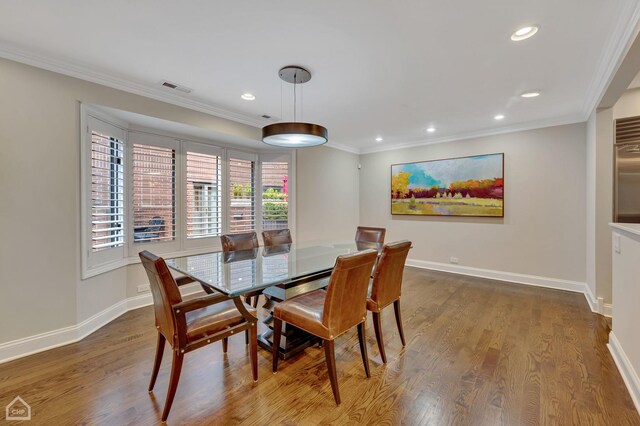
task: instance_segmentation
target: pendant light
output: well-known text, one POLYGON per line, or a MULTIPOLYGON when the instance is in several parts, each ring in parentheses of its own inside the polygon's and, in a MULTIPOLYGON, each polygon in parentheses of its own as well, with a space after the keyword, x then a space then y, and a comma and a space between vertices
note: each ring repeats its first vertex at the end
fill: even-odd
POLYGON ((326 128, 320 125, 302 122, 296 122, 296 86, 307 82, 311 79, 311 75, 309 71, 299 66, 287 66, 280 69, 279 74, 280 78, 284 81, 294 85, 294 121, 276 123, 265 126, 262 130, 262 141, 267 144, 280 147, 295 148, 308 147, 322 145, 328 141, 328 133, 326 128))

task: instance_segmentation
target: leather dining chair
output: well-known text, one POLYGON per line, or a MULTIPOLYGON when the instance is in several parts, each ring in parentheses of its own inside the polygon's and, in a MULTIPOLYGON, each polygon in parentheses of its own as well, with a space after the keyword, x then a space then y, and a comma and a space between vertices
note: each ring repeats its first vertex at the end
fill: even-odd
MULTIPOLYGON (((256 232, 246 232, 248 233, 229 234, 225 234, 221 236, 222 251, 226 253, 227 252, 243 250, 251 250, 259 247, 259 244, 256 232)), ((245 295, 245 302, 250 303, 255 309, 258 305, 259 295, 250 295, 245 295)))
POLYGON ((149 278, 155 314, 155 320, 158 337, 155 359, 148 392, 153 390, 157 378, 163 355, 165 343, 168 342, 173 351, 173 357, 168 389, 162 416, 162 422, 167 420, 176 392, 185 354, 201 347, 220 340, 223 342, 223 352, 227 352, 227 340, 229 336, 242 331, 248 331, 250 335, 250 354, 253 378, 257 382, 257 321, 255 309, 245 305, 239 299, 235 301, 220 293, 210 294, 194 299, 183 301, 177 285, 164 260, 147 251, 138 253, 149 278), (246 318, 256 318, 250 321, 246 318))
POLYGON ((259 247, 259 243, 255 232, 248 232, 246 233, 230 234, 226 234, 221 236, 222 251, 225 252, 241 250, 248 250, 259 247))
POLYGON ((263 231, 262 233, 264 245, 267 246, 282 245, 291 244, 292 242, 291 234, 289 229, 281 229, 279 230, 275 230, 263 231))
POLYGON ((403 348, 405 345, 405 339, 403 331, 400 308, 401 287, 405 262, 412 243, 406 240, 385 245, 383 248, 373 275, 373 280, 369 295, 366 302, 366 306, 367 310, 372 312, 375 333, 378 346, 383 363, 387 362, 384 346, 381 323, 381 310, 393 303, 394 305, 395 317, 403 348))
POLYGON ((384 241, 386 230, 385 228, 367 227, 362 226, 358 226, 355 237, 355 241, 365 242, 380 243, 384 243, 384 241))
POLYGON ((366 250, 361 252, 338 257, 332 272, 327 290, 316 290, 284 301, 275 306, 273 314, 273 373, 277 372, 282 326, 283 321, 321 338, 323 342, 330 381, 336 403, 340 405, 340 397, 337 379, 334 348, 334 340, 347 331, 357 326, 361 353, 367 379, 370 376, 365 334, 366 302, 369 277, 377 255, 376 250, 366 250))

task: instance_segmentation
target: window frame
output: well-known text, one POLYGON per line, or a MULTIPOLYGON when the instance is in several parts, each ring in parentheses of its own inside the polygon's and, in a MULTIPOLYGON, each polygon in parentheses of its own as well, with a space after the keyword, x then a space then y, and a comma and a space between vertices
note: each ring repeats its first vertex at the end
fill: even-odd
POLYGON ((84 276, 96 275, 122 266, 123 260, 127 255, 128 218, 126 202, 127 198, 127 161, 126 152, 128 143, 127 138, 126 124, 105 115, 94 109, 85 106, 81 122, 81 128, 83 137, 80 149, 81 161, 81 230, 81 265, 84 276), (92 248, 92 161, 92 135, 93 131, 113 137, 121 141, 124 146, 124 180, 125 214, 123 223, 124 229, 124 243, 119 246, 105 249, 94 252, 92 248))
POLYGON ((276 162, 288 162, 288 216, 287 214, 288 226, 293 242, 296 242, 295 224, 296 216, 296 192, 295 175, 296 171, 295 166, 295 158, 296 160, 295 150, 291 153, 272 152, 259 155, 259 161, 258 165, 260 178, 260 183, 259 192, 260 196, 256 203, 260 205, 259 237, 262 244, 263 244, 261 233, 263 229, 262 205, 264 201, 263 197, 264 189, 262 183, 262 167, 263 163, 276 162))
POLYGON ((226 168, 225 173, 227 179, 225 188, 226 198, 225 207, 226 205, 225 223, 223 227, 223 234, 230 233, 231 226, 230 215, 231 211, 230 182, 230 162, 232 158, 240 160, 250 161, 254 161, 254 171, 253 194, 254 209, 253 214, 254 225, 253 229, 258 235, 262 234, 258 228, 258 218, 261 218, 261 207, 255 194, 261 190, 260 177, 260 173, 256 172, 259 166, 259 155, 257 154, 231 149, 228 149, 226 153, 225 164, 226 168))
POLYGON ((182 217, 183 219, 181 223, 182 231, 180 235, 183 250, 203 249, 202 248, 221 250, 220 236, 201 237, 191 239, 187 238, 187 163, 187 152, 191 152, 209 155, 214 155, 219 157, 221 166, 220 191, 222 196, 221 207, 221 234, 225 234, 225 224, 226 214, 225 204, 228 197, 225 192, 226 186, 226 180, 227 162, 225 156, 225 150, 219 147, 183 139, 180 158, 184 170, 180 177, 182 194, 184 202, 181 203, 182 217))
POLYGON ((129 188, 126 207, 129 220, 126 239, 128 244, 129 252, 136 254, 143 250, 147 250, 156 254, 165 254, 180 251, 181 247, 180 237, 181 233, 180 225, 182 218, 181 210, 182 200, 182 192, 179 187, 181 180, 182 173, 180 155, 180 140, 172 137, 135 130, 128 130, 129 136, 126 151, 128 168, 125 168, 125 181, 129 188), (133 186, 133 145, 135 144, 160 147, 174 150, 175 164, 174 192, 175 236, 172 241, 152 242, 134 242, 134 206, 133 199, 134 195, 133 186))

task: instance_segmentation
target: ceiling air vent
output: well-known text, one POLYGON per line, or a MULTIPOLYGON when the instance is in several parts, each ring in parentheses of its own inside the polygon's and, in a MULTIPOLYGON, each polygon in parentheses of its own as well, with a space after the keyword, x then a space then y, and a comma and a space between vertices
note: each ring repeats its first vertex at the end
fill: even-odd
POLYGON ((168 81, 162 81, 161 85, 168 88, 180 91, 184 93, 190 93, 193 91, 190 88, 172 83, 168 81))

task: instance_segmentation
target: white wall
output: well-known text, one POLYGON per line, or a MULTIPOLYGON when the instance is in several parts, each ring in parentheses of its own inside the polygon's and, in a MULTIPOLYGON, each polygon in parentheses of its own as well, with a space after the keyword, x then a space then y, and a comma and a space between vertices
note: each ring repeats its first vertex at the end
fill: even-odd
POLYGON ((606 304, 612 304, 612 275, 611 242, 609 223, 613 221, 614 142, 615 129, 614 124, 615 119, 640 115, 640 89, 633 89, 625 92, 612 108, 603 108, 592 114, 588 123, 589 129, 587 139, 587 246, 587 281, 590 287, 595 286, 594 294, 598 298, 602 298, 606 304))
POLYGON ((3 228, 0 250, 0 326, 0 343, 74 325, 123 300, 127 290, 126 269, 116 270, 82 282, 79 272, 80 242, 79 169, 80 165, 79 146, 80 121, 79 102, 88 102, 131 111, 244 137, 258 138, 259 131, 255 128, 39 69, 6 60, 0 60, 0 140, 3 151, 0 160, 0 218, 3 228))
POLYGON ((297 241, 305 241, 323 239, 353 239, 359 218, 359 186, 358 155, 322 146, 314 148, 298 150, 297 157, 297 241))
POLYGON ((597 293, 596 267, 596 234, 595 230, 596 226, 596 184, 597 180, 596 153, 596 112, 594 111, 590 116, 587 123, 586 148, 586 247, 586 281, 593 298, 597 293))
POLYGON ((586 124, 582 123, 487 137, 363 155, 360 159, 362 166, 360 184, 360 224, 387 227, 387 241, 406 239, 413 241, 410 259, 448 263, 451 257, 459 258, 460 265, 493 270, 546 277, 584 283, 586 279, 585 251, 586 205, 585 183, 586 173, 586 124), (390 211, 390 164, 465 156, 499 152, 505 153, 505 218, 480 218, 391 216, 390 211))
POLYGON ((613 119, 617 119, 622 118, 631 117, 640 115, 640 88, 635 88, 637 89, 628 90, 624 93, 616 103, 613 108, 613 119))
POLYGON ((640 339, 638 339, 638 324, 640 320, 640 312, 637 307, 640 299, 640 262, 640 224, 622 224, 613 228, 613 240, 618 239, 618 250, 614 249, 612 253, 613 271, 613 286, 612 331, 610 335, 610 350, 626 383, 637 409, 640 410, 640 380, 637 375, 640 371, 640 339))
MULTIPOLYGON (((137 295, 136 286, 148 282, 139 264, 123 268, 85 280, 80 280, 80 177, 80 101, 129 111, 258 141, 260 137, 260 129, 205 114, 6 60, 0 59, 0 147, 0 223, 2 227, 0 246, 0 344, 18 339, 75 325, 129 297, 137 295)), ((357 156, 327 148, 304 150, 299 160, 298 205, 305 206, 298 211, 298 233, 301 238, 336 237, 355 228, 358 216, 357 156)))

